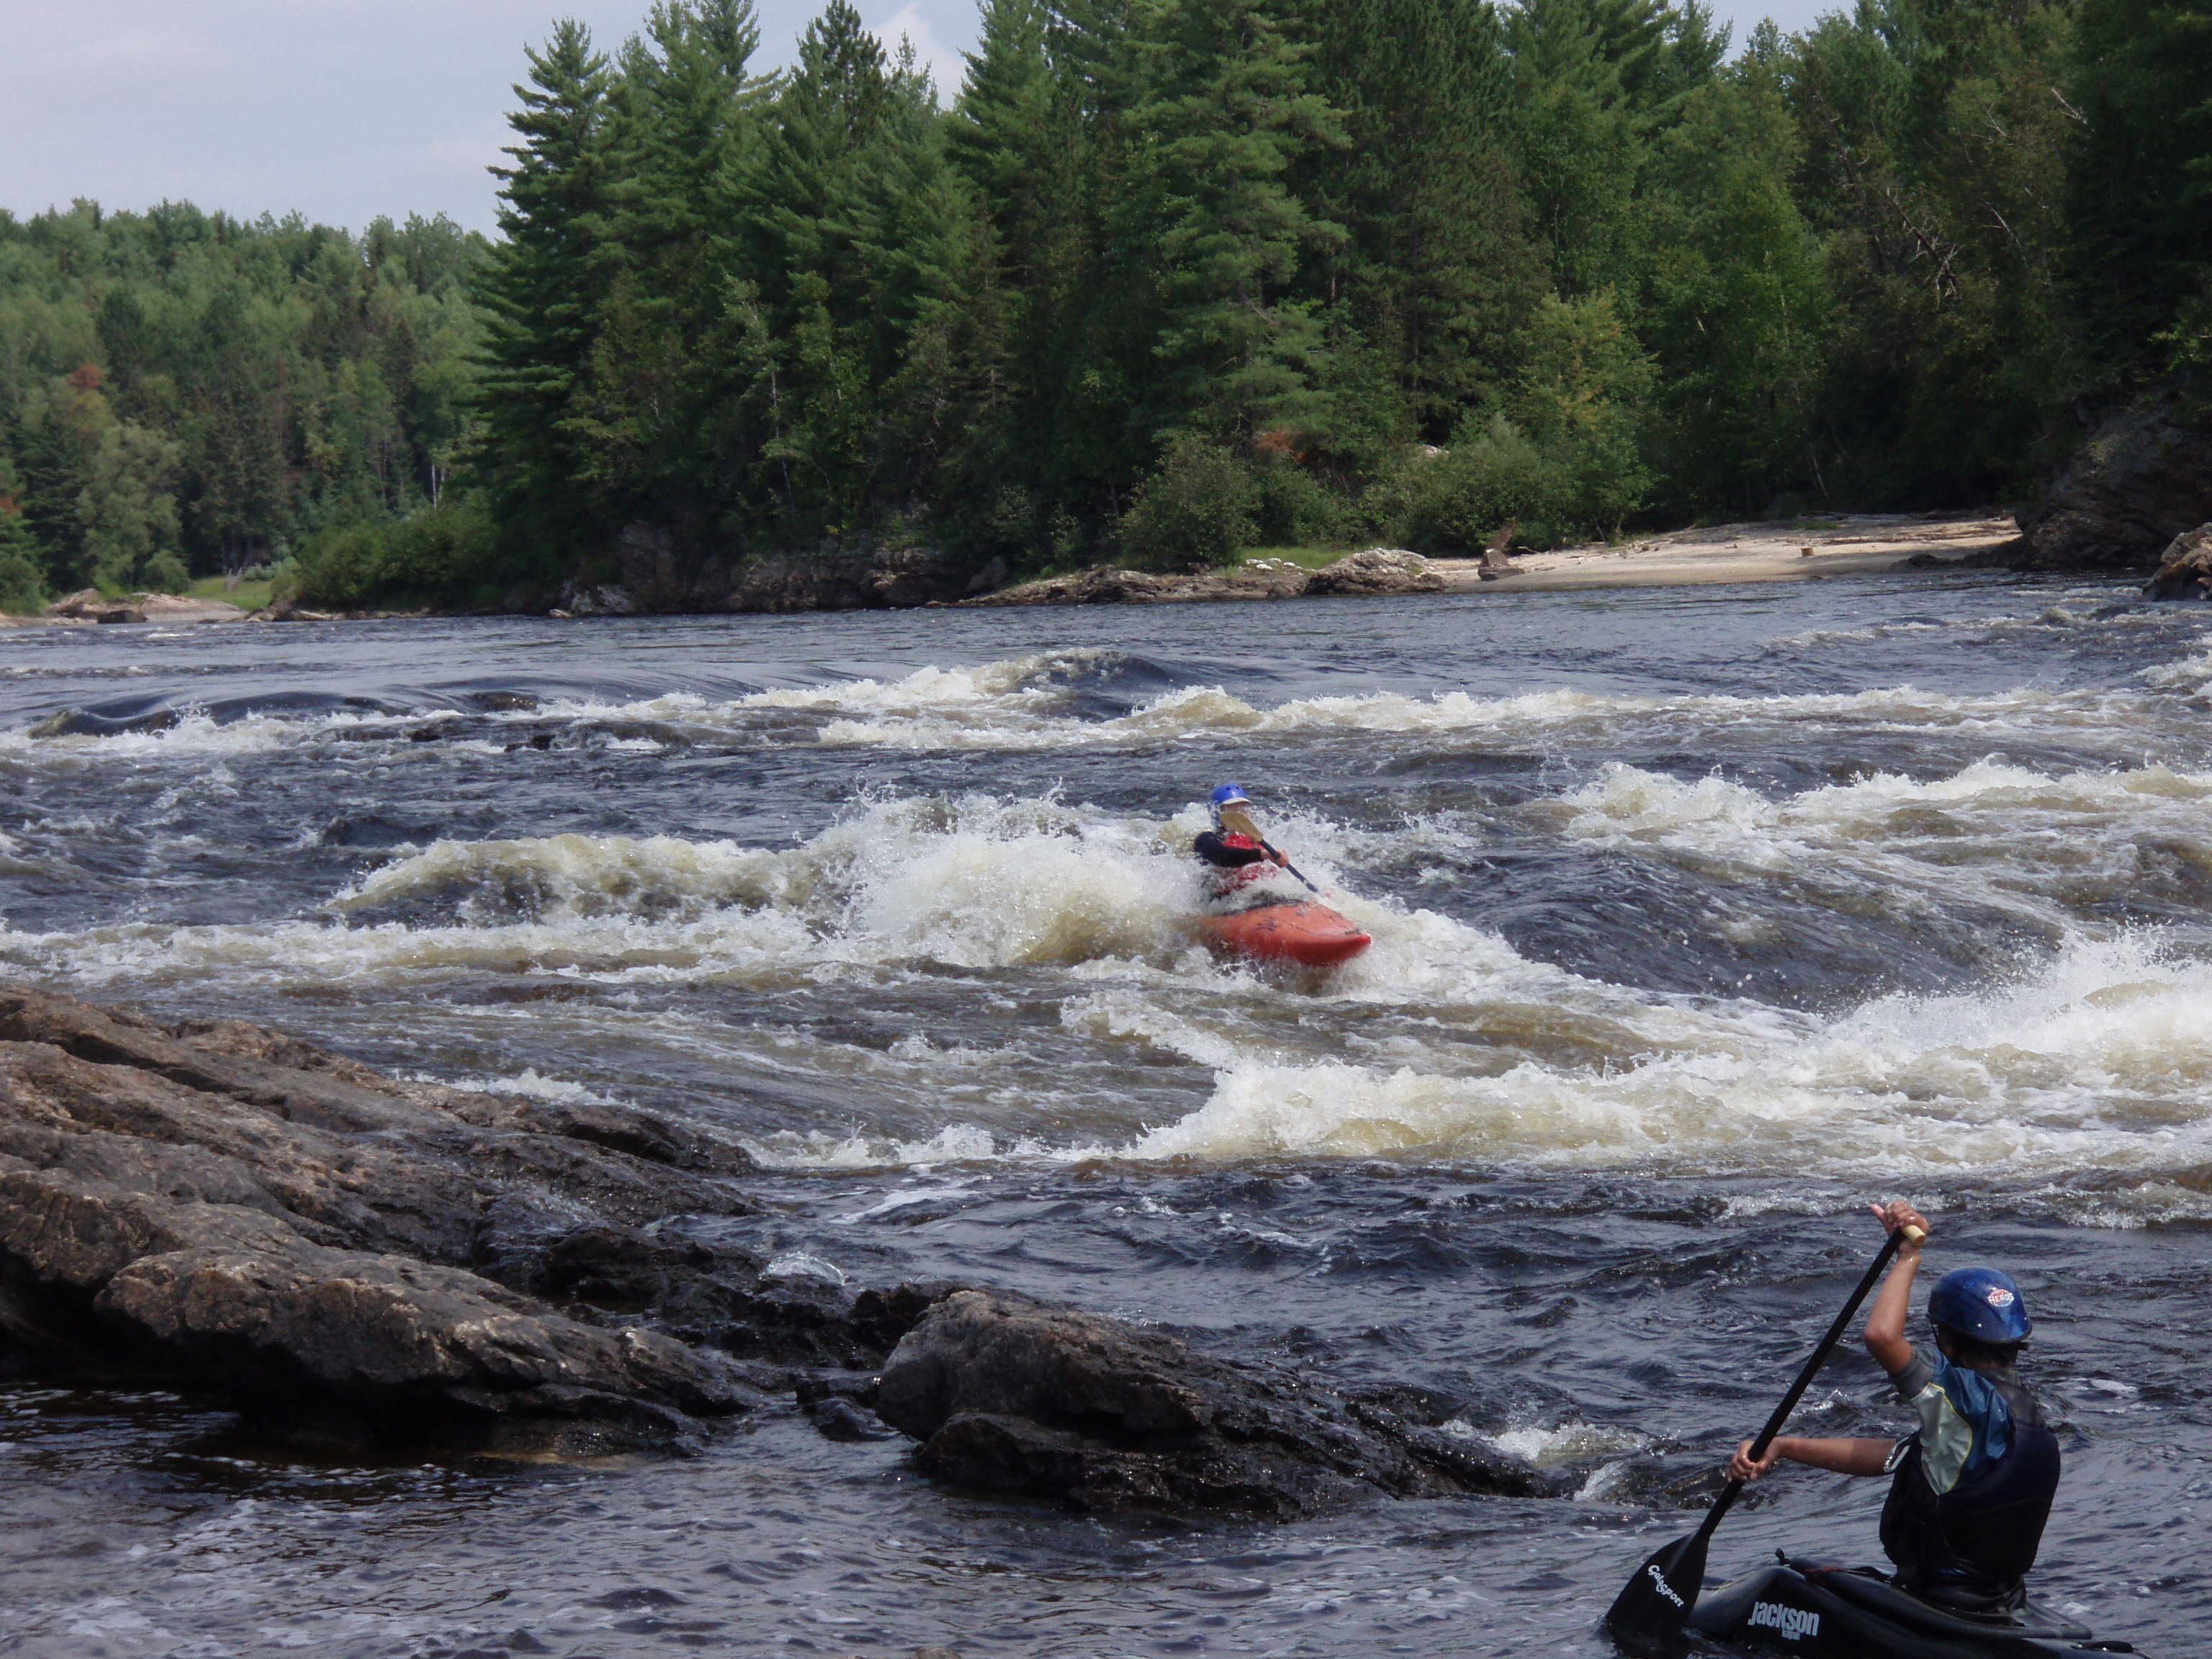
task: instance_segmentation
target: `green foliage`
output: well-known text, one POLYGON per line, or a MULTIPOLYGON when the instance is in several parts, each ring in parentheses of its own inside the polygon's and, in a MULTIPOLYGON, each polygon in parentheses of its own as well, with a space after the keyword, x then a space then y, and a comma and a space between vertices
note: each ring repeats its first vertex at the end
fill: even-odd
POLYGON ((357 608, 379 600, 451 601, 468 595, 495 565, 497 538, 490 503, 481 495, 454 497, 396 520, 360 522, 324 532, 304 544, 293 561, 292 596, 310 607, 341 610, 357 608))
POLYGON ((1121 543, 1141 561, 1168 569, 1186 569, 1228 563, 1257 538, 1261 495, 1249 466, 1230 448, 1188 437, 1172 444, 1156 472, 1142 484, 1118 526, 1121 543))
POLYGON ((1445 557, 1478 555, 1491 538, 1509 525, 1529 524, 1559 512, 1568 496, 1568 478, 1565 469, 1502 413, 1460 433, 1450 448, 1431 456, 1418 451, 1402 460, 1395 475, 1378 487, 1372 506, 1393 541, 1414 550, 1445 557))
POLYGON ((441 492, 462 439, 477 321, 468 289, 484 245, 445 220, 377 221, 358 239, 294 218, 244 222, 173 203, 138 214, 110 214, 85 202, 19 222, 0 213, 0 459, 43 587, 179 586, 187 572, 237 568, 335 520, 401 513, 441 492))
POLYGON ((626 532, 665 550, 671 582, 753 554, 915 536, 1028 568, 1127 552, 1158 564, 1212 563, 1261 540, 1309 546, 1376 532, 1434 551, 1473 552, 1509 522, 1540 541, 1614 532, 1627 520, 1985 501, 2021 489, 2071 403, 2191 368, 2212 385, 2212 0, 1862 0, 1792 35, 1763 24, 1736 58, 1697 0, 986 0, 979 42, 949 106, 907 50, 887 50, 848 0, 828 0, 787 73, 758 76, 752 0, 658 0, 638 35, 609 54, 572 21, 529 55, 490 247, 441 222, 378 222, 358 239, 289 219, 247 225, 184 207, 0 220, 0 552, 15 593, 232 568, 306 540, 300 572, 319 603, 359 605, 380 592, 532 594, 606 568, 626 532))
POLYGON ((2069 272, 2072 294, 2085 316, 2089 341, 2110 374, 2157 373, 2167 366, 2212 368, 2212 0, 2079 0, 2074 63, 2069 88, 2077 119, 2068 134, 2069 272))
POLYGON ((28 614, 42 607, 48 597, 42 563, 16 495, 16 482, 12 467, 0 457, 0 613, 28 614))
POLYGON ((127 422, 116 422, 102 431, 87 459, 77 510, 84 529, 84 556, 90 582, 108 592, 142 589, 176 592, 190 584, 190 575, 176 550, 180 527, 172 485, 181 453, 181 445, 127 422))

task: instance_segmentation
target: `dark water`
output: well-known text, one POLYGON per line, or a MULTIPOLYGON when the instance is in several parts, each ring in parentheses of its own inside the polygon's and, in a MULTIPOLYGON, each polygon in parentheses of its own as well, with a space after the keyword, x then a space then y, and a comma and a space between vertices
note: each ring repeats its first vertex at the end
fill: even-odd
MULTIPOLYGON (((2030 1369, 2064 1419, 2069 1474, 2038 1581, 2098 1630, 2172 1656, 2203 1650, 2212 1339, 2212 630, 2203 611, 2139 605, 2124 590, 1972 579, 1253 606, 558 623, 512 621, 0 634, 0 969, 160 1011, 264 1019, 395 1068, 514 1089, 620 1097, 732 1126, 774 1165, 768 1218, 719 1225, 799 1273, 955 1274, 1145 1320, 1354 1380, 1423 1382, 1466 1397, 1465 1429, 1576 1472, 1576 1498, 1388 1504, 1297 1528, 1109 1523, 936 1491, 910 1475, 899 1444, 832 1445, 793 1414, 756 1418, 700 1460, 613 1469, 317 1467, 240 1441, 204 1401, 0 1392, 0 1653, 166 1655, 738 1652, 882 1656, 939 1641, 970 1655, 1603 1653, 1594 1621, 1640 1555, 1686 1525, 1703 1471, 1760 1419, 1879 1238, 1854 1206, 1899 1193, 1939 1210, 1936 1267, 1985 1258, 2019 1274, 2040 1323, 2030 1369), (1195 801, 1224 778, 1253 789, 1271 826, 1378 942, 1334 980, 1270 984, 1209 962, 1188 933, 1195 801)), ((1716 1571, 1789 1545, 1871 1557, 1880 1486, 1795 1472, 1722 1531, 1716 1571)), ((1827 1371, 1799 1420, 1808 1431, 1883 1433, 1900 1424, 1863 1355, 1827 1371)))

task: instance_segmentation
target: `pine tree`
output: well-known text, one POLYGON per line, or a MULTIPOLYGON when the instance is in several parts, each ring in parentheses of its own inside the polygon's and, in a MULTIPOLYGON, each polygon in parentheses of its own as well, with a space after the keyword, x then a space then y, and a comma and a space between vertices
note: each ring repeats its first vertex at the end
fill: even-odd
POLYGON ((2070 138, 2067 232, 2072 293, 2096 357, 2109 373, 2157 372, 2172 359, 2212 368, 2212 0, 2080 0, 2071 101, 2080 119, 2070 138))
POLYGON ((1310 49, 1286 28, 1287 0, 1145 0, 1134 11, 1130 42, 1139 69, 1141 100, 1129 113, 1133 161, 1116 240, 1125 274, 1154 269, 1158 319, 1152 350, 1159 364, 1149 400, 1157 435, 1179 431, 1249 440, 1275 422, 1304 423, 1319 418, 1324 337, 1311 305, 1291 293, 1304 255, 1344 240, 1342 227, 1313 216, 1285 177, 1310 148, 1345 143, 1340 113, 1311 88, 1310 49))
POLYGON ((759 37, 750 0, 675 0, 654 6, 644 34, 626 45, 610 94, 605 137, 607 213, 594 258, 605 298, 578 429, 588 437, 591 477, 614 509, 680 526, 690 543, 711 533, 728 507, 734 481, 727 453, 700 440, 732 392, 720 346, 737 255, 728 228, 738 208, 738 183, 757 149, 764 88, 748 67, 759 37))
POLYGON ((1802 157, 1802 139, 1783 98, 1774 65, 1754 52, 1735 71, 1691 95, 1680 125, 1656 147, 1647 209, 1650 251, 1644 335, 1661 359, 1655 438, 1677 503, 1721 503, 1744 515, 1758 515, 1778 494, 1826 495, 1816 446, 1818 404, 1826 374, 1831 297, 1817 242, 1795 203, 1789 185, 1802 157))
POLYGON ((0 455, 0 612, 27 614, 37 611, 47 599, 46 572, 23 513, 15 472, 4 455, 0 455))
MULTIPOLYGON (((1348 242, 1315 263, 1315 283, 1336 330, 1379 356, 1386 408, 1352 408, 1340 396, 1334 427, 1364 449, 1416 434, 1441 443, 1465 406, 1484 396, 1510 362, 1510 338, 1534 305, 1539 283, 1506 141, 1512 116, 1512 79, 1496 13, 1489 0, 1317 0, 1310 13, 1321 94, 1345 112, 1349 148, 1310 155, 1300 173, 1317 212, 1347 227, 1348 242)), ((1340 383, 1345 359, 1358 355, 1338 346, 1340 383)))
POLYGON ((609 206, 603 140, 611 73, 584 26, 571 20, 558 24, 544 49, 529 52, 530 82, 514 88, 523 106, 508 118, 520 142, 507 149, 515 165, 495 171, 504 181, 499 221, 506 240, 496 247, 483 280, 487 322, 480 388, 483 465, 507 522, 525 542, 550 553, 584 544, 592 528, 606 524, 606 505, 588 483, 592 466, 581 402, 603 315, 605 280, 599 254, 609 206))

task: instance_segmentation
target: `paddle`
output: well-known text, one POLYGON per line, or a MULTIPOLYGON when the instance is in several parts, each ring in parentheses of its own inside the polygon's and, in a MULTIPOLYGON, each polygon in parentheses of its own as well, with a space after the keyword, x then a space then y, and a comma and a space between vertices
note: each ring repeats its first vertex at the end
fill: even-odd
MULTIPOLYGON (((1679 1650, 1683 1631, 1702 1588, 1710 1539, 1741 1492, 1744 1482, 1731 1478, 1708 1511, 1697 1531, 1658 1551, 1644 1564, 1608 1610, 1604 1623, 1618 1645, 1640 1659, 1663 1659, 1679 1650)), ((1874 1288, 1908 1234, 1917 1240, 1925 1235, 1915 1226, 1893 1231, 1790 1389, 1754 1442, 1749 1455, 1753 1462, 1763 1458, 1863 1302, 1874 1288)))

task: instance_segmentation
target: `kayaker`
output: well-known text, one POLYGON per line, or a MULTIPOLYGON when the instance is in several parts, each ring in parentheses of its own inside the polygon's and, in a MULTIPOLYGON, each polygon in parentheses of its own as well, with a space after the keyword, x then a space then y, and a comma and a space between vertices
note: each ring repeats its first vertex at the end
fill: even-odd
POLYGON ((1277 895, 1269 890, 1289 862, 1285 855, 1262 839, 1250 814, 1250 798, 1240 786, 1231 783, 1216 787, 1210 799, 1213 827, 1196 836, 1193 851, 1206 867, 1206 897, 1215 908, 1244 908, 1256 903, 1279 902, 1290 894, 1277 895))
MULTIPOLYGON (((1966 1613, 2007 1613, 2020 1607, 2061 1474, 2058 1443, 2014 1367, 2033 1328, 2017 1284, 2001 1270, 1983 1267, 1954 1269, 1937 1283, 1928 1301, 1936 1352, 1920 1351, 1905 1335, 1911 1288, 1923 1245, 1908 1235, 1880 1289, 1864 1330, 1867 1347, 1920 1419, 1918 1431, 1902 1440, 1778 1437, 1765 1458, 1753 1464, 1747 1441, 1731 1460, 1730 1474, 1753 1480, 1783 1459, 1860 1477, 1890 1474, 1893 1481, 1881 1518, 1881 1541, 1897 1568, 1899 1586, 1936 1605, 1966 1613)), ((1890 1231, 1929 1225, 1911 1206, 1899 1200, 1874 1211, 1890 1231)))

